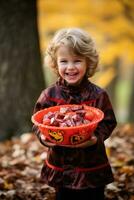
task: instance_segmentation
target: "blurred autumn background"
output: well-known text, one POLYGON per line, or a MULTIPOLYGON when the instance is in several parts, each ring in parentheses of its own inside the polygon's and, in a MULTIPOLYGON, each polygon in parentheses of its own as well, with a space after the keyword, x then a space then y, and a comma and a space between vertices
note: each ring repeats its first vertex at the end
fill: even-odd
POLYGON ((1 139, 0 148, 1 163, 0 168, 2 171, 0 174, 0 189, 2 188, 5 193, 0 193, 0 199, 22 199, 29 199, 23 191, 24 185, 29 188, 30 194, 34 187, 34 183, 38 183, 36 194, 30 199, 39 199, 44 197, 38 195, 42 195, 46 194, 51 198, 48 194, 48 188, 39 185, 39 177, 37 172, 40 168, 40 165, 36 166, 33 164, 41 164, 41 159, 39 156, 43 149, 37 142, 32 134, 29 135, 32 126, 31 117, 34 105, 42 89, 48 86, 56 80, 54 73, 43 64, 43 58, 45 49, 49 41, 58 29, 66 27, 79 27, 84 29, 90 33, 95 40, 100 56, 100 69, 92 79, 92 81, 107 90, 111 99, 118 122, 118 126, 113 136, 113 140, 107 143, 107 149, 108 155, 112 155, 111 161, 114 167, 116 180, 117 185, 112 185, 110 189, 113 193, 107 194, 107 199, 134 200, 134 180, 129 180, 134 172, 134 160, 133 156, 134 138, 134 130, 133 126, 134 118, 134 42, 134 1, 128 0, 93 0, 66 0, 62 1, 58 0, 22 0, 10 0, 6 1, 2 0, 0 2, 0 141, 1 139), (15 187, 20 184, 24 196, 20 193, 13 193, 15 187), (12 172, 12 166, 17 170, 20 166, 20 162, 24 173, 16 172, 12 172), (32 189, 26 183, 29 178, 30 181, 32 189), (126 149, 125 154, 122 149, 126 149), (33 175, 38 176, 33 179, 33 175), (18 197, 13 197, 13 195, 18 195, 18 197), (8 174, 9 170, 12 177, 8 174), (9 192, 8 196, 5 191, 9 192), (20 136, 15 139, 15 136, 20 136), (15 182, 16 178, 19 181, 15 182), (17 178, 19 176, 21 180, 17 178))

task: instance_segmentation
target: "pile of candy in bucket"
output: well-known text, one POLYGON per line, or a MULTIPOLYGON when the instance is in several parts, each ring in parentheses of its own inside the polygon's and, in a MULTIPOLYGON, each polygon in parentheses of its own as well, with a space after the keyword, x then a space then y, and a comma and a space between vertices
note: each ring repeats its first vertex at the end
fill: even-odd
POLYGON ((56 144, 65 146, 68 145, 72 145, 79 144, 85 141, 91 137, 99 122, 103 119, 104 115, 102 111, 98 108, 92 107, 85 105, 77 105, 74 104, 70 105, 63 105, 51 107, 41 110, 36 113, 32 116, 32 121, 46 137, 47 139, 56 144))

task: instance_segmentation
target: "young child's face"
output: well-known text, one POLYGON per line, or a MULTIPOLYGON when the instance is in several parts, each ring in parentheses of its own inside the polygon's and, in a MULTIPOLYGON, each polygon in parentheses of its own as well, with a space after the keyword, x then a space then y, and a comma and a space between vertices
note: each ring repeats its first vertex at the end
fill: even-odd
POLYGON ((61 77, 70 85, 78 85, 80 83, 84 76, 86 72, 87 66, 87 62, 85 57, 77 55, 72 51, 74 50, 69 48, 69 47, 63 45, 58 48, 56 53, 57 59, 57 61, 58 71, 61 77))

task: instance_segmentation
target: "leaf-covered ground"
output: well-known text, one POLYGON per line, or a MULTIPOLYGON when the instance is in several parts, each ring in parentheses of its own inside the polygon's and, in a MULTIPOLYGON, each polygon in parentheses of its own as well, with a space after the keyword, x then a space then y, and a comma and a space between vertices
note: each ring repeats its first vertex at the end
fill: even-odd
MULTIPOLYGON (((46 156, 46 151, 44 151, 44 147, 40 145, 36 138, 33 134, 27 133, 18 138, 13 138, 12 140, 3 142, 0 143, 0 200, 54 200, 54 189, 48 186, 41 182, 40 177, 40 172, 43 160, 46 156)), ((108 156, 112 166, 115 179, 114 183, 108 185, 105 191, 106 200, 134 200, 134 125, 124 124, 116 128, 112 135, 110 139, 106 141, 107 151, 108 156)))

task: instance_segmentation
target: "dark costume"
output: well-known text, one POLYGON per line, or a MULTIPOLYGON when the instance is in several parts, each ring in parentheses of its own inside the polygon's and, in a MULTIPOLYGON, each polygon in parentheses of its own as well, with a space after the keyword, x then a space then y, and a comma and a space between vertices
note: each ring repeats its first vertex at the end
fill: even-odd
MULTIPOLYGON (((105 150, 104 141, 109 137, 116 125, 116 121, 114 113, 108 96, 105 90, 97 86, 89 81, 85 77, 79 86, 67 86, 64 81, 60 78, 55 84, 49 87, 42 92, 35 106, 34 113, 42 109, 52 106, 64 104, 84 104, 95 107, 101 109, 104 113, 104 118, 99 124, 97 128, 94 133, 98 139, 95 145, 84 148, 70 148, 59 146, 52 147, 48 149, 47 159, 42 169, 41 176, 44 181, 49 185, 55 187, 61 187, 73 189, 83 189, 101 187, 113 181, 113 176, 109 162, 105 150)), ((38 129, 34 125, 33 129, 38 137, 40 138, 40 133, 38 129)))

